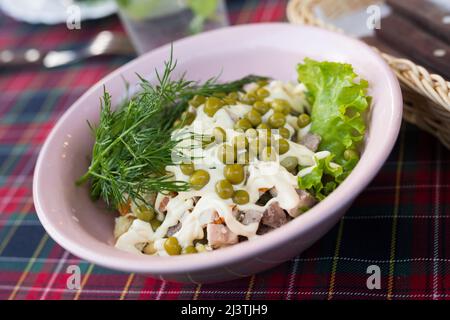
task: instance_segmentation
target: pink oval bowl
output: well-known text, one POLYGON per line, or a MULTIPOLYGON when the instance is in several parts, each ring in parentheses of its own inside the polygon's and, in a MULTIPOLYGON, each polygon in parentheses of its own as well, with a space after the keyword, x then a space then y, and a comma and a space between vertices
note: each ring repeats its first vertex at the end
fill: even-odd
POLYGON ((169 57, 170 46, 164 46, 134 60, 115 71, 96 84, 74 103, 58 122, 47 139, 39 155, 34 176, 34 202, 39 218, 49 235, 64 248, 82 258, 102 266, 123 271, 144 273, 160 279, 200 283, 222 281, 250 275, 272 267, 294 257, 319 239, 339 220, 358 194, 368 185, 389 155, 398 134, 402 112, 402 100, 399 85, 395 77, 383 60, 369 47, 358 41, 345 36, 315 28, 278 23, 229 27, 176 41, 173 46, 179 75, 186 70, 188 79, 205 80, 219 74, 221 80, 233 80, 249 74, 260 74, 283 80, 296 80, 296 65, 306 57, 317 59, 352 63, 359 75, 369 81, 373 104, 369 119, 369 128, 364 152, 359 163, 350 176, 330 196, 306 213, 284 226, 253 241, 249 241, 209 253, 172 257, 158 257, 130 254, 114 248, 113 232, 114 214, 103 209, 99 203, 94 203, 89 199, 87 187, 76 187, 74 182, 88 167, 88 158, 94 141, 85 120, 95 124, 98 120, 99 102, 104 85, 112 95, 112 101, 117 104, 125 93, 123 77, 132 85, 138 82, 135 72, 154 79, 154 68, 162 68, 163 62, 169 57))

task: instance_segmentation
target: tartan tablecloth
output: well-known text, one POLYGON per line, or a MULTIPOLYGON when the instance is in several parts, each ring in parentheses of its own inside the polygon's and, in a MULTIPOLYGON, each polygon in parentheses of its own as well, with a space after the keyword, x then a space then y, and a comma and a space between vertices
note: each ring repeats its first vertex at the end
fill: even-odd
MULTIPOLYGON (((309 249, 294 259, 266 272, 231 282, 203 285, 169 283, 141 275, 116 272, 83 261, 64 250, 47 235, 36 216, 32 198, 32 175, 39 149, 56 121, 71 104, 93 84, 114 69, 127 62, 130 58, 104 57, 53 70, 28 70, 9 72, 0 69, 0 299, 265 299, 450 299, 450 152, 433 137, 410 125, 404 125, 392 154, 370 186, 362 193, 342 220, 324 237, 309 249), (69 265, 78 265, 82 273, 81 290, 69 290, 66 285, 69 265), (379 266, 381 273, 381 288, 369 290, 366 285, 369 265, 379 266)), ((34 46, 44 49, 80 47, 100 31, 105 29, 123 32, 117 17, 111 17, 92 22, 83 22, 80 30, 68 30, 65 25, 55 26, 36 26, 17 22, 0 14, 0 48, 22 48, 34 46)), ((252 22, 285 20, 285 1, 228 1, 231 24, 239 24, 252 22)))

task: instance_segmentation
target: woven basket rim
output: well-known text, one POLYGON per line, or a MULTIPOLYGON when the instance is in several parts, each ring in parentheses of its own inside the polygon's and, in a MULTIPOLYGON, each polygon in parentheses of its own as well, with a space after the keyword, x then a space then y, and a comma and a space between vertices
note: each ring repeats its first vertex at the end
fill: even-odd
MULTIPOLYGON (((402 85, 415 92, 427 98, 450 113, 450 82, 446 80, 440 75, 431 73, 424 67, 419 65, 408 59, 398 58, 386 53, 382 52, 374 46, 373 48, 380 54, 393 70, 399 79, 402 85)), ((314 6, 318 4, 322 0, 290 0, 287 6, 286 13, 289 22, 296 24, 303 24, 316 26, 337 32, 343 33, 343 31, 332 25, 326 23, 316 17, 313 11, 314 6)))

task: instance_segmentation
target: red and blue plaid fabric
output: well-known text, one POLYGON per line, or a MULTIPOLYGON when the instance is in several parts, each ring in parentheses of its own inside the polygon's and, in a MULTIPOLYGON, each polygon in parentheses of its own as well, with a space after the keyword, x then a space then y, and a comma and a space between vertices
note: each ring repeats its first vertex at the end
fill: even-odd
MULTIPOLYGON (((111 71, 127 62, 127 58, 102 57, 55 70, 0 71, 0 299, 450 299, 450 152, 433 137, 410 125, 404 125, 392 154, 370 186, 362 193, 342 220, 324 237, 309 249, 294 259, 270 270, 251 277, 224 283, 201 285, 169 283, 144 276, 113 271, 83 261, 64 250, 47 235, 36 216, 32 198, 32 174, 38 152, 47 135, 57 120, 72 103, 93 84, 111 71), (82 272, 81 290, 69 290, 66 286, 68 265, 78 265, 82 272), (381 289, 369 290, 366 285, 369 265, 378 265, 381 271, 381 289)), ((123 30, 116 16, 92 22, 83 22, 81 30, 70 31, 63 25, 56 26, 28 25, 0 15, 0 49, 36 46, 43 49, 64 48, 76 48, 82 46, 101 30, 123 30)), ((266 0, 262 1, 227 1, 232 24, 285 20, 285 1, 266 0)))

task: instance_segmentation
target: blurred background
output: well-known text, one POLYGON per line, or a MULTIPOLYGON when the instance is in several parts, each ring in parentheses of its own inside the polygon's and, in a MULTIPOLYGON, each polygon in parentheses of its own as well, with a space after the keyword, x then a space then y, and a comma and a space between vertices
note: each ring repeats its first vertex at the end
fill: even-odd
MULTIPOLYGON (((52 0, 0 0, 2 30, 9 30, 0 39, 0 67, 41 66, 51 68, 99 55, 127 56, 140 55, 152 49, 183 37, 214 29, 245 22, 284 21, 287 0, 248 1, 238 0, 52 0), (278 16, 260 16, 257 11, 247 13, 252 18, 246 21, 233 13, 237 7, 245 8, 246 6, 264 9, 268 6, 280 8, 274 13, 278 16), (33 38, 37 31, 51 30, 50 34, 55 33, 65 38, 65 42, 55 42, 55 38, 49 40, 41 37, 33 38), (74 51, 60 52, 69 49, 74 51)), ((446 0, 345 0, 341 1, 319 0, 293 0, 291 4, 290 21, 301 15, 308 24, 308 14, 325 24, 338 28, 350 35, 358 37, 382 50, 397 57, 408 57, 424 65, 432 71, 449 78, 450 62, 449 54, 450 30, 450 2, 446 0)))

